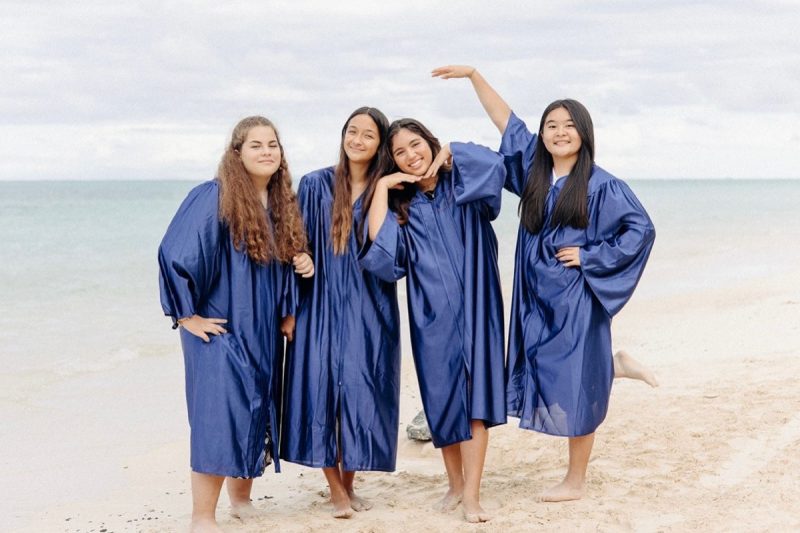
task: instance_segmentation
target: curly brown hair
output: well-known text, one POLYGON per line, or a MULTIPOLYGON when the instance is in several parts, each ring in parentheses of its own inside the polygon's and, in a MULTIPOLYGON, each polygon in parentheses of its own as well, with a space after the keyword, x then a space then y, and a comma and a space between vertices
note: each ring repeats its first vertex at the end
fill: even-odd
POLYGON ((349 160, 344 149, 344 140, 348 125, 354 117, 362 114, 370 117, 377 126, 380 139, 378 149, 367 170, 367 187, 364 194, 364 198, 362 218, 357 225, 357 236, 359 240, 363 230, 366 211, 366 206, 370 204, 376 183, 386 172, 390 165, 388 153, 386 149, 386 142, 389 123, 385 115, 376 108, 364 106, 357 109, 346 120, 341 133, 339 160, 334 170, 334 177, 331 233, 332 247, 335 254, 341 255, 346 252, 353 224, 349 160))
POLYGON ((240 251, 244 248, 253 261, 264 264, 274 259, 288 264, 297 253, 307 252, 307 240, 296 196, 291 187, 291 177, 277 130, 272 122, 262 116, 252 116, 243 119, 235 126, 230 141, 220 161, 217 178, 220 184, 220 217, 228 225, 235 248, 240 251), (281 160, 279 168, 272 176, 267 184, 268 202, 267 210, 271 224, 267 222, 257 189, 238 155, 250 130, 258 126, 266 126, 274 131, 280 148, 281 160))

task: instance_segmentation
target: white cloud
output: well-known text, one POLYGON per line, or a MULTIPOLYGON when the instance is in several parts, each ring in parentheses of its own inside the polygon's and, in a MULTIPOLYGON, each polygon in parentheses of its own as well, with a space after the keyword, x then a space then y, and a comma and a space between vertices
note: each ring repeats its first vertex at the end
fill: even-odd
POLYGON ((655 177, 799 177, 800 155, 795 143, 800 134, 800 53, 794 43, 800 15, 792 2, 486 2, 473 1, 331 2, 316 0, 266 2, 150 2, 119 5, 103 2, 5 2, 0 10, 5 24, 0 40, 6 59, 0 65, 0 106, 3 166, 0 179, 182 177, 203 178, 212 173, 226 136, 239 117, 264 113, 279 125, 295 175, 334 162, 341 123, 355 107, 366 104, 382 108, 392 118, 411 115, 424 120, 441 138, 467 138, 496 146, 497 136, 466 82, 431 80, 427 72, 441 63, 475 63, 520 115, 535 125, 545 104, 568 95, 586 103, 598 127, 598 158, 614 173, 655 177), (781 132, 769 132, 770 141, 756 143, 740 134, 766 124, 780 124, 781 132), (766 165, 753 146, 778 147, 766 165), (48 137, 46 154, 29 139, 48 137))

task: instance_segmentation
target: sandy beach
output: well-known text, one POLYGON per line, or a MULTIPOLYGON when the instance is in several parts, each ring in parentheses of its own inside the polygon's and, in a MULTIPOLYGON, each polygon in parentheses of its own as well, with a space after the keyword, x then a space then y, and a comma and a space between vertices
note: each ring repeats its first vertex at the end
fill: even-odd
MULTIPOLYGON (((247 523, 229 517, 224 494, 217 513, 226 531, 447 531, 784 531, 800 529, 800 482, 794 472, 800 470, 800 357, 800 270, 784 267, 754 273, 735 261, 739 248, 722 240, 710 251, 698 240, 685 240, 662 233, 638 292, 613 324, 616 348, 624 348, 654 369, 662 386, 654 389, 641 382, 616 380, 608 417, 599 430, 588 474, 588 492, 583 500, 566 503, 536 503, 535 494, 560 480, 567 465, 566 440, 517 429, 517 419, 492 430, 483 485, 483 503, 495 518, 484 526, 464 523, 460 509, 446 515, 431 510, 431 505, 447 488, 439 452, 430 445, 406 440, 405 426, 421 407, 411 357, 404 357, 399 456, 396 473, 359 473, 356 485, 375 507, 346 521, 333 519, 321 472, 283 462, 282 474, 270 471, 254 484, 254 502, 263 517, 247 523), (714 265, 725 261, 727 276, 714 276, 714 265)), ((4 468, 12 481, 4 483, 7 530, 25 532, 186 531, 191 507, 188 486, 188 434, 183 401, 182 365, 177 345, 174 359, 140 357, 37 385, 36 399, 19 394, 28 404, 3 411, 36 423, 39 432, 7 435, 15 449, 4 468), (73 444, 50 455, 47 450, 47 439, 55 437, 73 444), (22 449, 27 460, 14 461, 22 449)), ((752 242, 749 253, 767 254, 772 242, 752 242)), ((780 264, 797 264, 799 252, 788 249, 780 264)))
MULTIPOLYGON (((566 467, 566 440, 517 429, 516 420, 492 430, 483 486, 484 506, 495 514, 490 524, 474 525, 463 523, 460 510, 445 515, 429 509, 447 486, 439 453, 432 445, 407 441, 402 425, 397 473, 360 473, 356 484, 364 496, 374 501, 374 508, 347 521, 333 520, 321 472, 283 462, 283 474, 268 473, 254 484, 254 501, 264 517, 246 524, 227 516, 225 496, 220 503, 219 516, 226 531, 461 531, 627 531, 783 531, 800 529, 800 480, 800 394, 796 385, 800 369, 800 272, 756 278, 738 286, 689 291, 668 297, 635 297, 614 322, 615 342, 652 366, 662 385, 655 390, 640 382, 616 380, 608 418, 600 428, 588 475, 588 493, 582 501, 566 503, 536 503, 535 494, 559 480, 566 467)), ((29 504, 5 512, 18 513, 16 531, 185 531, 190 513, 187 433, 182 412, 182 373, 179 359, 157 365, 165 379, 147 382, 134 380, 120 390, 112 377, 79 383, 89 395, 105 387, 115 391, 113 402, 141 400, 145 405, 162 404, 162 412, 143 413, 146 419, 161 418, 139 442, 122 442, 96 434, 109 428, 101 422, 84 427, 83 446, 73 472, 61 465, 42 465, 39 476, 67 491, 63 503, 38 508, 34 493, 29 504)), ((410 357, 404 360, 401 421, 410 421, 420 406, 410 357)), ((656 255, 641 288, 645 295, 671 275, 669 258, 656 255)), ((123 367, 117 378, 128 379, 136 369, 123 367)), ((144 420, 132 420, 143 431, 149 430, 144 420)), ((59 391, 51 391, 54 404, 59 391)))

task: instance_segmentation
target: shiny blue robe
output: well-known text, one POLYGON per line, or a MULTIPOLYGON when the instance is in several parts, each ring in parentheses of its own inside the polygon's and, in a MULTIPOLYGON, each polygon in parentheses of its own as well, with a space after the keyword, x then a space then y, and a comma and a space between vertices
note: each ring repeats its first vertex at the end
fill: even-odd
POLYGON ((164 313, 175 320, 194 315, 227 319, 226 334, 211 335, 208 343, 181 328, 180 333, 185 363, 186 396, 191 434, 191 467, 193 471, 213 475, 249 478, 260 476, 277 451, 283 342, 278 328, 283 306, 291 307, 291 294, 284 292, 288 278, 294 275, 287 265, 274 261, 266 265, 255 264, 245 253, 234 248, 229 229, 219 218, 219 187, 217 181, 208 181, 194 188, 181 205, 168 228, 159 248, 160 284, 161 303, 164 313))
POLYGON ((353 205, 353 225, 346 253, 338 256, 333 253, 330 237, 334 174, 332 167, 309 173, 300 181, 298 197, 315 263, 315 276, 309 280, 297 278, 300 286, 294 341, 287 348, 283 421, 280 458, 312 467, 334 467, 341 452, 343 468, 350 471, 365 470, 390 471, 395 470, 399 421, 400 365, 399 314, 395 281, 384 281, 362 269, 357 260, 359 245, 356 238, 357 225, 362 213, 362 196, 353 205))
POLYGON ((504 174, 503 159, 489 149, 471 144, 451 143, 454 164, 452 172, 440 174, 432 200, 419 190, 409 205, 409 221, 400 227, 393 212, 388 212, 374 242, 364 244, 360 264, 385 280, 394 280, 406 276, 412 347, 422 400, 434 445, 439 448, 472 438, 470 420, 481 420, 489 427, 506 422, 503 375, 504 369, 503 307, 497 262, 497 240, 490 223, 499 213, 504 174))
MULTIPOLYGON (((585 229, 562 227, 551 228, 552 211, 566 177, 552 185, 547 197, 545 222, 542 230, 534 236, 521 225, 518 232, 508 350, 507 381, 507 414, 520 418, 520 427, 559 436, 579 436, 592 433, 605 418, 613 379, 613 366, 610 329, 612 318, 630 298, 642 274, 654 242, 655 231, 649 216, 627 184, 595 165, 588 186, 588 204, 589 226, 585 229), (579 246, 581 267, 566 267, 554 257, 558 250, 568 246, 579 246)), ((507 175, 505 187, 520 197, 532 165, 536 138, 513 112, 502 139, 500 151, 506 158, 507 175)))

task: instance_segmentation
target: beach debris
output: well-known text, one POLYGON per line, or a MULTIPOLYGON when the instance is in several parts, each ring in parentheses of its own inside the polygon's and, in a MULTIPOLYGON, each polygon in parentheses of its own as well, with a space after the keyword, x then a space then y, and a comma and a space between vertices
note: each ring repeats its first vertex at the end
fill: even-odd
POLYGON ((426 442, 431 440, 431 435, 424 412, 425 411, 420 411, 412 420, 410 424, 407 425, 406 431, 408 439, 426 442))

